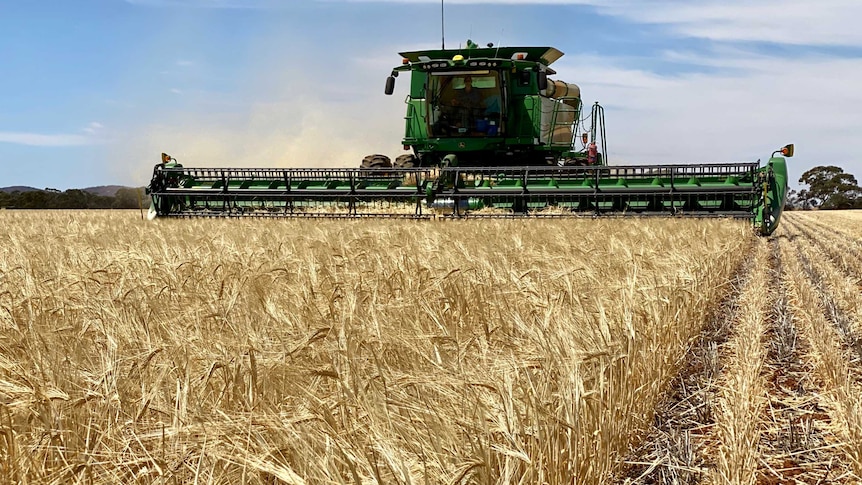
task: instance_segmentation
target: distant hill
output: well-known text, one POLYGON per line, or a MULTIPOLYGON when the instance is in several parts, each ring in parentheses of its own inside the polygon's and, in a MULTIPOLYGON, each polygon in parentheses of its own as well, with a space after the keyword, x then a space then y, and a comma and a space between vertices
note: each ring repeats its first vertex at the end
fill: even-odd
POLYGON ((12 186, 0 188, 0 208, 15 209, 136 209, 143 206, 148 207, 148 198, 144 196, 142 187, 128 187, 117 185, 110 185, 60 191, 52 188, 39 189, 27 186, 12 186))
POLYGON ((83 191, 91 193, 102 196, 107 196, 112 197, 116 194, 119 189, 127 188, 131 189, 133 187, 128 187, 117 185, 108 185, 104 186, 98 186, 86 188, 82 189, 83 191))
POLYGON ((10 186, 8 187, 0 187, 0 192, 6 193, 21 192, 27 192, 38 191, 43 190, 32 187, 26 186, 10 186))
MULTIPOLYGON (((133 187, 129 187, 118 185, 106 185, 104 186, 97 186, 79 189, 92 194, 107 197, 112 197, 121 189, 133 189, 133 187)), ((21 193, 37 191, 43 191, 48 190, 27 186, 11 186, 7 187, 0 187, 0 192, 6 193, 21 192, 21 193)))

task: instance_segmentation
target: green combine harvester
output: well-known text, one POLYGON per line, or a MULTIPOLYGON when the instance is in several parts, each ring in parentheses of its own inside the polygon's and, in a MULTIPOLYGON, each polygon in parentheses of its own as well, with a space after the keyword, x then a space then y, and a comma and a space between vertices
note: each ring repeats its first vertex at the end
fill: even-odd
POLYGON ((146 190, 152 199, 150 216, 348 217, 404 217, 408 218, 469 217, 546 217, 650 215, 749 218, 759 234, 768 235, 776 229, 784 206, 788 179, 785 157, 793 156, 793 144, 776 151, 762 167, 759 162, 708 164, 640 165, 607 165, 603 108, 596 102, 585 112, 578 86, 549 78, 557 73, 550 66, 564 54, 552 47, 480 47, 469 40, 465 49, 433 50, 401 53, 403 61, 386 80, 385 93, 391 96, 399 73, 411 73, 403 146, 407 153, 392 160, 384 155, 368 155, 358 168, 328 169, 274 168, 188 168, 164 153, 146 190))

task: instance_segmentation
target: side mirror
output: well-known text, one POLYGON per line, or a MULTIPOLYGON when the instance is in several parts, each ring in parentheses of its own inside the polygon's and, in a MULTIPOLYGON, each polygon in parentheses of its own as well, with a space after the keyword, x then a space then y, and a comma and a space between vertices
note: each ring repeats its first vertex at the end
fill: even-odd
POLYGON ((786 157, 793 157, 794 151, 794 144, 788 144, 781 149, 781 154, 786 157))
POLYGON ((386 91, 384 91, 386 95, 391 95, 394 93, 395 83, 395 77, 393 76, 389 76, 386 81, 385 90, 386 91))
POLYGON ((538 72, 537 82, 539 91, 545 91, 548 87, 548 81, 547 72, 543 71, 538 72))

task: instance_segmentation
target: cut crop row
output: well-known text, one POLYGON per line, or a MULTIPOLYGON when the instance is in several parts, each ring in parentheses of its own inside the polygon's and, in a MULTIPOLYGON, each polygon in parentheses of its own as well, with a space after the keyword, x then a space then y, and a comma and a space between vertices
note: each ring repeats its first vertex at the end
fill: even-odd
POLYGON ((823 448, 824 452, 833 449, 840 453, 837 457, 823 458, 821 462, 829 464, 829 480, 833 482, 856 479, 862 472, 862 409, 860 403, 859 384, 853 376, 858 372, 858 362, 854 363, 852 354, 840 336, 838 323, 830 317, 830 305, 835 305, 832 294, 834 289, 823 276, 831 270, 820 262, 813 263, 822 256, 812 254, 811 247, 795 226, 792 216, 782 232, 786 235, 780 239, 781 255, 784 267, 783 278, 787 283, 787 290, 800 334, 808 348, 808 355, 813 376, 820 387, 819 400, 827 416, 816 415, 811 417, 824 424, 823 432, 828 441, 823 448))

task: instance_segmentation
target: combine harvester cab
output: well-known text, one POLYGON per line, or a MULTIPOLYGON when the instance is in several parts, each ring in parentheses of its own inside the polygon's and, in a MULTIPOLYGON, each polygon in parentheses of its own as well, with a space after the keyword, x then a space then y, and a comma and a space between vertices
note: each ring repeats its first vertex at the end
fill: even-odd
POLYGON ((465 49, 401 52, 402 62, 386 80, 385 95, 393 94, 397 77, 402 73, 410 74, 403 144, 406 153, 397 157, 394 164, 384 155, 368 155, 357 168, 331 169, 273 168, 245 169, 184 167, 164 153, 147 190, 152 199, 151 216, 367 217, 546 217, 650 215, 749 218, 759 234, 770 235, 778 225, 787 190, 786 158, 793 155, 792 144, 776 151, 764 167, 758 162, 707 164, 640 165, 608 166, 603 109, 596 102, 585 117, 579 86, 548 78, 557 73, 549 66, 564 54, 553 47, 480 47, 469 40, 465 49))

